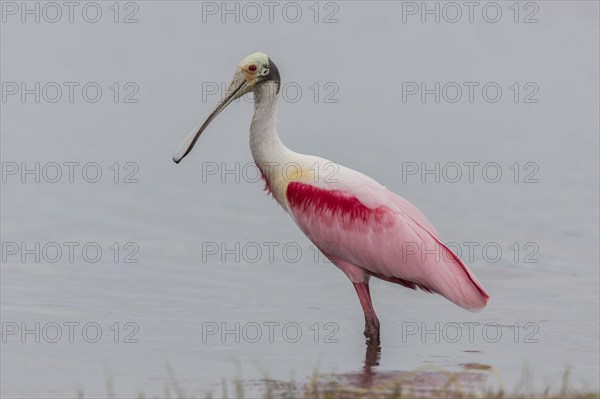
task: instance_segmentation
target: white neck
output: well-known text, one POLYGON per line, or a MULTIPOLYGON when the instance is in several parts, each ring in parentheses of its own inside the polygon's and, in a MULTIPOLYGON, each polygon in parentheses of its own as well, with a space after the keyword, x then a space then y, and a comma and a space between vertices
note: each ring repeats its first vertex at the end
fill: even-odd
POLYGON ((278 96, 276 92, 277 88, 275 82, 268 82, 261 85, 254 90, 254 113, 250 130, 250 147, 255 162, 261 171, 274 198, 287 210, 287 202, 285 194, 288 181, 284 177, 284 170, 289 164, 297 159, 298 154, 290 150, 281 142, 276 129, 278 96))
POLYGON ((270 180, 274 176, 268 176, 269 170, 273 169, 273 164, 278 163, 284 163, 288 159, 291 152, 281 141, 277 133, 276 126, 277 117, 278 95, 276 92, 276 86, 274 82, 268 82, 261 85, 254 90, 254 113, 250 130, 250 145, 252 154, 255 161, 264 174, 266 178, 270 180))

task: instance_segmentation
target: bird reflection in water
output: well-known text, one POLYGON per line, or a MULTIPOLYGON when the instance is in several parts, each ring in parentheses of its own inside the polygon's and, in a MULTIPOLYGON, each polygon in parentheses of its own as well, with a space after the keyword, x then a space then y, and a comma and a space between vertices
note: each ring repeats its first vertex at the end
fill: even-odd
POLYGON ((373 385, 373 378, 376 373, 376 366, 379 366, 381 355, 381 347, 379 338, 374 339, 366 338, 366 345, 365 358, 363 367, 361 387, 368 388, 373 385))

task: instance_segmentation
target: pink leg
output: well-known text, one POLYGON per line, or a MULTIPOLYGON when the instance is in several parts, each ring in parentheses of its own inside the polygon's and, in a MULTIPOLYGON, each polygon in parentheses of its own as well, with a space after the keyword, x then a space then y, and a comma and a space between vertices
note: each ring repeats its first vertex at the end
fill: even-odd
POLYGON ((353 283, 355 289, 358 295, 365 317, 365 327, 364 336, 371 340, 379 341, 380 331, 380 324, 373 307, 370 295, 368 280, 358 283, 353 283))
POLYGON ((365 317, 365 329, 364 334, 367 338, 367 343, 379 343, 380 328, 380 324, 372 305, 368 282, 369 284, 370 275, 365 272, 365 270, 348 262, 334 256, 325 251, 321 250, 333 263, 345 273, 352 282, 358 295, 365 317))

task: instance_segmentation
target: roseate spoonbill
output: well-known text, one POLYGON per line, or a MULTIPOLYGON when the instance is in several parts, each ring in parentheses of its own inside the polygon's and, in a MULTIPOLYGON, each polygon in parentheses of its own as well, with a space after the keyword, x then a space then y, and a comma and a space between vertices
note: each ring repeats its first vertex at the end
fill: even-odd
POLYGON ((413 289, 419 288, 427 292, 438 293, 459 306, 472 311, 482 309, 489 300, 488 294, 469 269, 441 240, 435 228, 416 207, 366 175, 318 157, 300 154, 290 150, 281 142, 276 129, 276 123, 280 75, 277 67, 266 54, 259 52, 248 56, 241 61, 222 99, 201 124, 191 132, 178 149, 173 158, 177 164, 190 152, 201 134, 216 116, 233 101, 252 91, 254 95, 254 112, 250 129, 250 146, 253 157, 265 180, 265 187, 305 234, 353 283, 365 316, 365 337, 379 341, 380 324, 371 302, 369 280, 372 276, 413 289))

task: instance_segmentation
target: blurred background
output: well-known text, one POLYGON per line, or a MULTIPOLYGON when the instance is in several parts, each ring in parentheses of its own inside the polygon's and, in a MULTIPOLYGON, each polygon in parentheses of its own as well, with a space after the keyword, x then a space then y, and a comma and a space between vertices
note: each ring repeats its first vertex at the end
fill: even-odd
POLYGON ((241 58, 262 50, 278 65, 282 79, 278 131, 284 143, 294 151, 321 156, 369 175, 418 206, 469 265, 492 296, 483 312, 471 315, 442 298, 374 280, 370 290, 382 324, 382 351, 378 371, 412 371, 426 366, 458 371, 468 363, 492 367, 495 382, 511 390, 529 369, 535 390, 558 386, 566 368, 574 385, 598 389, 599 235, 599 48, 598 3, 586 1, 449 3, 369 1, 299 2, 229 2, 163 1, 46 3, 2 1, 1 50, 1 244, 2 397, 106 396, 109 384, 118 395, 161 395, 169 383, 169 367, 187 393, 218 391, 222 379, 239 375, 243 380, 305 378, 314 372, 347 373, 361 370, 364 360, 363 315, 348 279, 320 256, 280 207, 263 192, 247 145, 252 98, 233 104, 212 123, 193 151, 179 166, 170 160, 178 145, 219 99, 241 58))

